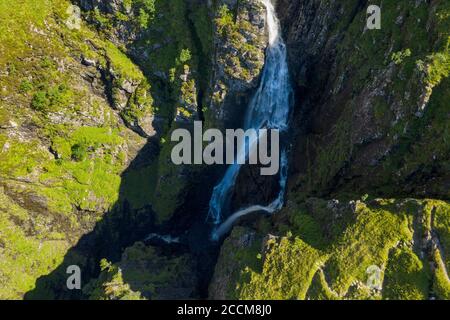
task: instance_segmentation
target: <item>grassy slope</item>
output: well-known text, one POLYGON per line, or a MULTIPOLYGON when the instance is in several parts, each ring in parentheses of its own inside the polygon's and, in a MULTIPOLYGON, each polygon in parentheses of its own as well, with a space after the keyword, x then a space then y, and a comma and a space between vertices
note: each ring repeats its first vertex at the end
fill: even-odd
MULTIPOLYGON (((354 202, 342 201, 305 200, 305 194, 291 191, 290 198, 299 200, 299 205, 289 204, 285 212, 271 220, 256 225, 257 239, 263 238, 261 251, 261 240, 249 247, 228 247, 250 232, 234 231, 224 245, 215 274, 228 274, 231 280, 225 296, 250 299, 426 299, 432 296, 442 299, 449 299, 448 263, 450 226, 448 222, 449 202, 433 200, 374 200, 354 202), (368 285, 371 265, 380 268, 382 290, 373 290, 368 285), (231 262, 236 253, 245 258, 236 263, 231 262), (276 235, 267 240, 266 235, 276 235)), ((360 150, 349 143, 354 125, 352 117, 358 105, 358 101, 346 100, 339 118, 325 141, 316 142, 316 154, 308 163, 309 172, 306 179, 300 183, 306 194, 328 189, 341 169, 346 166, 356 178, 347 180, 343 188, 334 190, 334 197, 343 199, 356 198, 365 193, 387 194, 400 198, 407 197, 409 192, 442 196, 448 199, 449 119, 449 21, 450 7, 447 1, 434 1, 432 11, 429 4, 422 2, 415 5, 405 2, 383 1, 382 31, 361 32, 366 16, 363 9, 350 21, 350 13, 359 1, 354 0, 341 4, 346 19, 339 19, 330 29, 332 34, 339 34, 345 28, 344 36, 337 49, 337 68, 351 88, 354 97, 373 84, 375 75, 393 66, 394 74, 380 99, 374 99, 369 107, 377 129, 389 143, 393 142, 397 147, 389 154, 384 156, 376 166, 347 165, 360 150), (424 89, 431 97, 424 111, 418 112, 419 100, 418 93, 424 89), (420 184, 433 176, 441 177, 424 186, 420 184), (399 16, 403 16, 403 23, 395 23, 399 16)), ((211 289, 221 288, 213 283, 211 289)))
MULTIPOLYGON (((316 148, 317 155, 310 155, 314 160, 314 164, 310 162, 306 181, 302 181, 302 188, 307 188, 309 192, 328 190, 334 183, 334 179, 344 167, 356 178, 351 180, 335 193, 364 193, 371 191, 384 195, 394 195, 402 190, 407 197, 409 192, 422 193, 419 186, 413 187, 407 184, 414 178, 413 183, 419 184, 432 174, 448 177, 449 157, 450 151, 448 141, 450 137, 448 112, 450 57, 450 21, 449 17, 450 7, 447 1, 435 1, 431 4, 421 2, 416 5, 406 2, 384 1, 382 5, 382 30, 362 32, 366 17, 365 10, 359 10, 353 20, 349 20, 351 11, 357 7, 358 0, 345 2, 342 6, 345 18, 330 26, 330 35, 338 35, 343 32, 343 38, 337 48, 337 72, 345 78, 345 83, 353 93, 348 99, 340 103, 339 109, 344 110, 326 138, 321 141, 315 141, 313 136, 309 142, 316 148), (378 141, 395 146, 391 152, 380 159, 379 164, 369 166, 351 162, 355 157, 370 157, 374 150, 368 149, 364 143, 352 145, 347 142, 357 134, 365 134, 357 131, 351 121, 361 107, 361 92, 373 93, 370 88, 379 76, 386 77, 388 73, 382 74, 391 69, 393 73, 386 87, 382 88, 385 83, 380 83, 374 98, 370 100, 369 113, 366 120, 369 124, 367 129, 376 132, 378 141), (419 111, 419 95, 425 89, 432 96, 424 111, 419 111), (403 19, 401 23, 397 22, 399 17, 403 19)), ((428 193, 449 197, 445 182, 437 181, 426 186, 428 193)), ((370 2, 379 5, 379 0, 370 2)))
POLYGON ((67 249, 117 201, 122 171, 129 160, 129 148, 142 144, 143 140, 126 128, 102 94, 94 93, 82 75, 89 71, 79 62, 81 55, 105 65, 107 60, 120 78, 144 81, 143 74, 127 57, 111 44, 103 41, 83 24, 81 30, 69 30, 64 23, 68 16, 66 11, 70 3, 64 0, 20 0, 0 3, 0 126, 5 129, 0 129, 0 195, 2 199, 0 210, 0 298, 20 298, 24 293, 33 288, 36 278, 49 272, 58 265, 67 249))

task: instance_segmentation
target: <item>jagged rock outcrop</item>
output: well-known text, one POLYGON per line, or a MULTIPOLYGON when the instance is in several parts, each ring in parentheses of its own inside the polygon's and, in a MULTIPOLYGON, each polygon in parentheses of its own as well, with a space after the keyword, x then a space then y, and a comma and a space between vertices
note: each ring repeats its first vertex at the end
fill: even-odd
MULTIPOLYGON (((258 0, 126 0, 26 0, 8 2, 0 11, 0 299, 38 298, 149 299, 206 297, 209 278, 216 259, 217 244, 209 241, 210 226, 205 221, 210 194, 220 170, 199 166, 176 166, 171 160, 170 134, 177 128, 192 129, 194 120, 203 120, 204 127, 239 128, 248 102, 261 77, 267 42, 265 6, 258 0), (83 268, 83 292, 65 290, 66 266, 76 264, 83 268), (150 231, 180 235, 178 245, 145 242, 150 231), (79 4, 83 10, 79 29, 66 22, 74 12, 70 5, 79 4)), ((279 299, 450 299, 449 122, 449 3, 445 0, 382 2, 382 30, 366 29, 366 7, 376 1, 277 0, 276 5, 282 23, 296 95, 296 106, 288 139, 292 143, 287 207, 272 217, 263 217, 256 213, 240 220, 222 247, 209 290, 210 298, 279 299)), ((246 167, 241 173, 233 196, 236 206, 267 202, 277 193, 278 179, 262 179, 246 167)))
POLYGON ((381 199, 348 201, 309 199, 301 205, 292 202, 280 213, 272 218, 264 219, 248 227, 237 227, 223 245, 215 274, 210 286, 210 297, 214 299, 357 299, 449 299, 449 282, 445 275, 449 267, 448 255, 450 234, 447 223, 450 203, 432 200, 389 200, 381 199), (441 246, 436 245, 437 239, 441 239, 441 246))
POLYGON ((243 1, 220 1, 216 12, 214 46, 215 47, 212 84, 212 97, 208 111, 209 119, 212 124, 221 128, 226 128, 239 126, 252 93, 258 84, 265 57, 264 51, 267 45, 266 12, 263 3, 257 0, 245 0, 243 1))
POLYGON ((195 261, 187 254, 174 257, 169 257, 161 253, 158 248, 147 246, 141 242, 137 242, 132 246, 128 247, 123 254, 120 262, 113 264, 105 260, 101 262, 102 271, 98 279, 92 280, 84 289, 86 296, 93 300, 134 300, 147 299, 156 300, 193 298, 197 295, 196 291, 197 281, 195 274, 195 261))
POLYGON ((379 4, 374 1, 280 1, 276 3, 284 32, 296 94, 296 112, 291 125, 295 137, 291 155, 290 189, 286 208, 272 218, 243 219, 224 242, 210 287, 210 298, 282 299, 449 299, 450 285, 448 278, 449 233, 449 179, 448 162, 450 151, 448 126, 450 89, 449 82, 448 19, 449 5, 443 1, 417 1, 413 3, 382 3, 382 30, 367 30, 366 25, 366 10, 369 4, 379 4), (310 196, 319 196, 329 200, 316 199, 310 196))
MULTIPOLYGON (((1 12, 0 107, 0 265, 1 298, 15 299, 21 297, 35 286, 36 279, 54 270, 67 252, 84 235, 90 232, 101 217, 115 205, 119 198, 121 175, 147 141, 124 124, 124 112, 128 112, 132 105, 136 113, 142 107, 151 108, 151 96, 148 88, 142 86, 146 81, 141 71, 116 47, 102 40, 82 23, 79 30, 71 30, 65 23, 65 8, 69 8, 70 2, 61 1, 57 7, 45 1, 12 2, 1 12), (124 103, 115 105, 119 98, 124 103), (29 14, 25 20, 22 14, 29 14)), ((134 119, 131 111, 128 119, 134 119)))
POLYGON ((291 68, 297 87, 297 115, 292 124, 298 131, 292 164, 298 178, 290 179, 293 187, 305 193, 326 194, 332 192, 375 192, 389 196, 408 195, 448 198, 449 183, 448 166, 449 145, 445 142, 450 135, 445 125, 450 119, 445 101, 449 98, 449 86, 448 19, 443 18, 442 13, 448 11, 448 5, 442 1, 417 1, 413 3, 382 4, 382 30, 368 30, 366 26, 366 10, 369 4, 378 4, 373 1, 351 1, 344 3, 337 1, 283 1, 278 2, 279 14, 283 24, 286 41, 289 48, 291 68))

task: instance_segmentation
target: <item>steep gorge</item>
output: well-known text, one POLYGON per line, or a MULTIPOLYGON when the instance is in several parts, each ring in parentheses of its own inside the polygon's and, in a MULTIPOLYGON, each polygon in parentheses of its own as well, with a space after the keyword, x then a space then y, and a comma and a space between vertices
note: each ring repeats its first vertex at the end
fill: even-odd
MULTIPOLYGON (((2 33, 0 65, 0 272, 0 298, 21 298, 162 299, 169 298, 326 299, 366 298, 405 299, 449 298, 450 216, 449 49, 449 4, 441 0, 405 2, 352 0, 348 1, 276 0, 276 8, 287 47, 289 67, 296 97, 289 138, 291 146, 286 207, 273 216, 252 215, 241 219, 223 243, 210 242, 209 235, 214 225, 205 221, 213 188, 223 176, 224 167, 174 166, 170 159, 170 133, 177 128, 192 129, 193 120, 203 119, 205 127, 236 128, 244 126, 244 115, 262 75, 268 40, 265 5, 259 0, 155 0, 87 0, 73 1, 82 8, 82 30, 69 30, 65 24, 69 2, 64 0, 25 1, 30 13, 24 19, 13 6, 3 8, 0 29, 22 35, 14 39, 2 33), (83 271, 83 291, 71 292, 64 287, 67 265, 79 264, 83 271), (366 9, 369 4, 382 5, 382 30, 366 30, 366 9), (374 265, 383 272, 379 289, 367 286, 367 269, 374 265), (169 244, 156 234, 180 240, 169 244), (31 26, 18 21, 31 21, 31 26)), ((262 179, 251 166, 244 166, 238 176, 232 197, 234 210, 256 203, 269 203, 278 195, 278 179, 262 179)))
POLYGON ((439 253, 440 242, 448 238, 448 229, 437 227, 448 224, 449 176, 448 164, 449 154, 449 88, 448 83, 449 31, 448 4, 441 1, 382 2, 382 30, 367 30, 366 25, 366 10, 369 4, 380 4, 375 1, 278 1, 278 9, 290 58, 296 95, 296 114, 292 122, 295 138, 290 165, 288 203, 282 211, 273 217, 244 223, 244 227, 236 228, 223 245, 210 290, 210 298, 279 299, 421 299, 434 298, 448 299, 448 283, 443 275, 445 260, 439 253), (369 286, 370 270, 380 270, 379 283, 376 288, 369 286), (430 220, 433 211, 444 220, 436 224, 430 220), (437 229, 438 236, 433 240, 431 233, 437 229))

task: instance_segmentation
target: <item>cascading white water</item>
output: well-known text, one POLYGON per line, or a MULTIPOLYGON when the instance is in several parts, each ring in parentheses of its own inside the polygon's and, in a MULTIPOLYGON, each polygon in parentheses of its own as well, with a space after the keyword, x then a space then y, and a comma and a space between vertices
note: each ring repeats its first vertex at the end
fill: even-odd
MULTIPOLYGON (((267 25, 269 36, 269 42, 266 54, 266 59, 260 85, 249 105, 245 118, 245 129, 277 129, 281 132, 287 130, 291 105, 292 89, 290 83, 286 47, 281 35, 279 20, 276 16, 274 7, 270 0, 261 0, 267 8, 267 25)), ((238 161, 229 167, 222 180, 214 189, 210 204, 209 215, 218 227, 212 234, 213 239, 217 239, 224 235, 233 225, 236 220, 252 212, 261 211, 272 213, 278 210, 283 206, 287 177, 287 151, 282 149, 280 165, 280 191, 277 199, 267 206, 256 205, 240 210, 228 217, 226 221, 222 224, 223 212, 231 198, 232 192, 241 167, 238 161)), ((249 140, 247 145, 243 145, 237 153, 237 158, 244 159, 248 158, 248 152, 259 142, 255 140, 249 140)))

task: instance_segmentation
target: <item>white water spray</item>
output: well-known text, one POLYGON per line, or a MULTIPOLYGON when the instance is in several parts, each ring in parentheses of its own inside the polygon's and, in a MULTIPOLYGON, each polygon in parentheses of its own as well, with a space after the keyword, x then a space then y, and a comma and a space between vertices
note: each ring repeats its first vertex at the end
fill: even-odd
MULTIPOLYGON (((250 102, 245 119, 245 129, 276 129, 282 132, 287 130, 291 105, 292 89, 290 83, 286 47, 281 36, 279 20, 276 16, 274 7, 270 0, 261 0, 267 8, 267 27, 269 35, 269 43, 267 48, 265 65, 261 80, 260 86, 250 102)), ((259 211, 271 214, 283 207, 287 178, 287 153, 284 149, 281 154, 280 175, 280 191, 278 197, 268 206, 255 205, 238 211, 230 216, 222 224, 223 212, 230 200, 241 166, 237 163, 230 166, 221 182, 214 189, 210 204, 209 214, 215 224, 219 226, 213 233, 212 238, 217 240, 230 230, 236 220, 250 213, 259 211)), ((258 141, 248 141, 249 149, 244 145, 237 153, 238 158, 248 158, 248 150, 252 150, 258 141)))
POLYGON ((177 244, 181 243, 181 241, 179 237, 174 237, 170 235, 161 235, 154 233, 150 233, 144 240, 144 241, 148 241, 156 239, 160 240, 168 244, 172 244, 176 243, 177 244))

